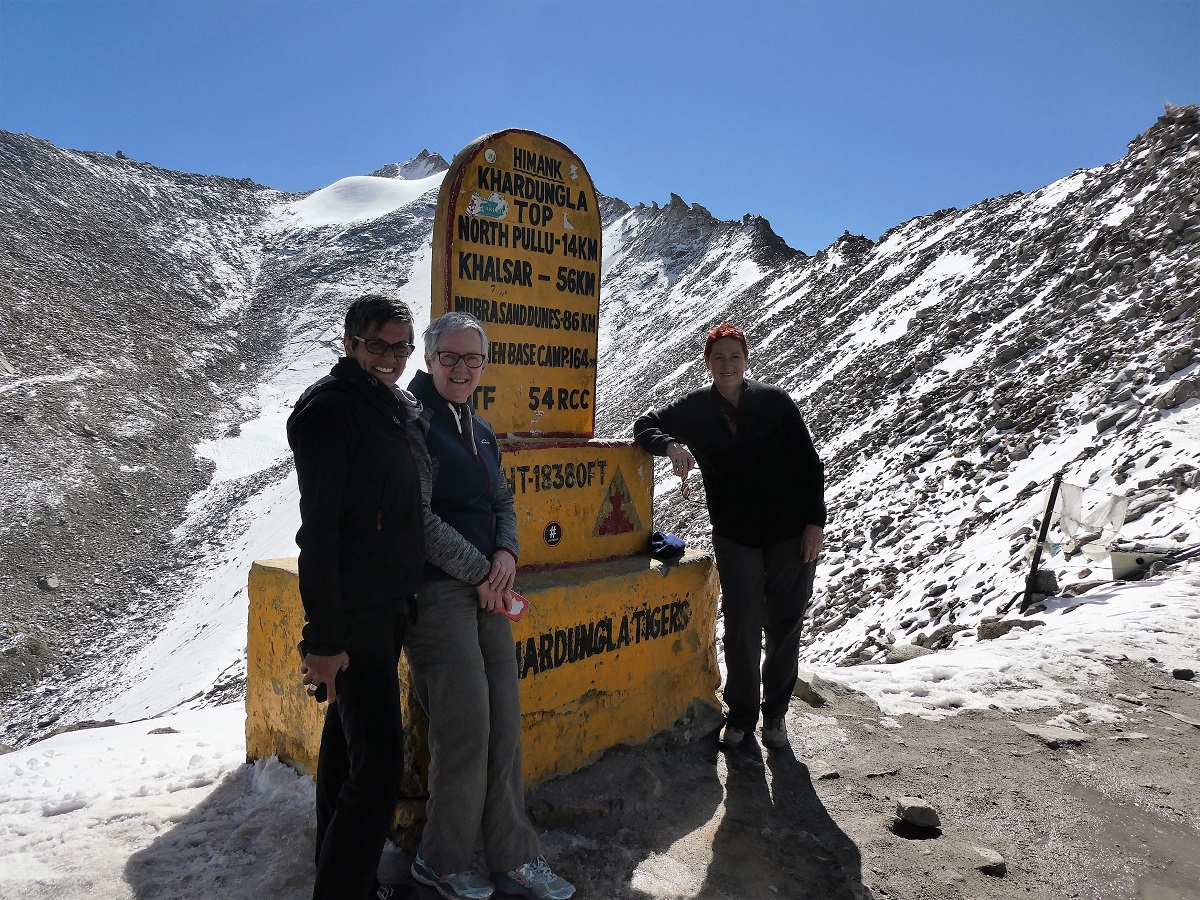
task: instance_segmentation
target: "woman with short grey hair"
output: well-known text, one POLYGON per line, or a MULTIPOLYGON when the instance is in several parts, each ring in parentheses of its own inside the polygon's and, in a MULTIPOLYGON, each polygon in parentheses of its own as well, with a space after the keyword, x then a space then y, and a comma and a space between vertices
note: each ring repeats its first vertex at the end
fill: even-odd
MULTIPOLYGON (((448 312, 432 321, 423 334, 423 338, 427 354, 430 348, 437 348, 442 337, 448 333, 460 331, 472 331, 478 334, 482 353, 486 360, 488 356, 488 339, 482 323, 473 315, 463 312, 448 312)), ((479 369, 481 376, 483 368, 479 369)))
POLYGON ((421 845, 412 865, 412 875, 450 900, 486 900, 497 887, 508 894, 544 900, 569 900, 575 888, 552 871, 540 853, 538 837, 525 812, 520 736, 521 724, 518 676, 508 613, 519 551, 513 496, 503 469, 499 444, 491 426, 473 410, 471 401, 488 363, 488 339, 481 323, 467 313, 448 313, 433 321, 425 333, 425 361, 429 372, 418 372, 409 388, 424 406, 420 418, 429 455, 418 454, 422 480, 426 567, 405 648, 418 697, 429 717, 429 801, 421 845), (474 851, 482 836, 483 871, 475 866, 474 851))

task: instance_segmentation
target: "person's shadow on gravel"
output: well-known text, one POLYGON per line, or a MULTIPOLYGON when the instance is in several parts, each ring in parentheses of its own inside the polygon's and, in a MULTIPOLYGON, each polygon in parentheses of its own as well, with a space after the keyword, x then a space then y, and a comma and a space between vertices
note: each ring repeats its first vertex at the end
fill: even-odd
POLYGON ((728 771, 723 817, 714 836, 712 860, 699 899, 731 896, 744 900, 778 900, 781 896, 797 900, 868 900, 872 895, 861 879, 861 859, 859 849, 832 820, 814 789, 806 766, 797 760, 791 748, 767 751, 765 766, 758 745, 749 737, 746 744, 726 756, 728 771))

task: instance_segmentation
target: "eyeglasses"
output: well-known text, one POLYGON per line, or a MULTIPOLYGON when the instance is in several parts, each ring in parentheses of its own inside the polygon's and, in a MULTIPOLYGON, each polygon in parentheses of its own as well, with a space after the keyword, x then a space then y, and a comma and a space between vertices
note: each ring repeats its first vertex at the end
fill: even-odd
POLYGON ((404 342, 389 343, 379 338, 364 338, 354 335, 353 340, 362 342, 369 353, 381 356, 391 351, 397 359, 407 359, 412 353, 415 347, 414 343, 404 342))
POLYGON ((681 475, 681 487, 680 489, 682 498, 687 502, 700 504, 704 502, 702 486, 695 491, 691 487, 685 477, 681 475))
POLYGON ((471 353, 461 354, 451 351, 437 351, 436 355, 440 364, 445 367, 452 368, 461 360, 469 369, 478 369, 482 367, 486 358, 483 354, 477 353, 471 353))

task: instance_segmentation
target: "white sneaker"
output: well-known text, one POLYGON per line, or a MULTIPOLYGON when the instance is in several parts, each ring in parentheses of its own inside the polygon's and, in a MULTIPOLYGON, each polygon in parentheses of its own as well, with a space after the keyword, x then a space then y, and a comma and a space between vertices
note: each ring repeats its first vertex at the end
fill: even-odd
POLYGON ((433 887, 448 900, 488 900, 494 892, 494 886, 482 873, 472 869, 457 873, 443 874, 438 873, 429 866, 418 852, 411 866, 411 874, 418 882, 433 887))
POLYGON ((506 873, 492 873, 492 879, 498 889, 504 893, 531 898, 531 900, 569 900, 575 895, 575 887, 552 871, 544 858, 539 855, 536 859, 506 873))

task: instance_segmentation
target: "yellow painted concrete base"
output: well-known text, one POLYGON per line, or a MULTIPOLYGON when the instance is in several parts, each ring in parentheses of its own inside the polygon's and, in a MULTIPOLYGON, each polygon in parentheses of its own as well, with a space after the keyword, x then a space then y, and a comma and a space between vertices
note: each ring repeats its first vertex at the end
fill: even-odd
MULTIPOLYGON (((326 705, 316 703, 305 691, 300 680, 298 644, 305 621, 299 594, 296 558, 255 561, 249 577, 248 653, 246 742, 248 761, 273 756, 315 778, 326 705)), ((409 669, 402 659, 399 668, 403 715, 405 723, 405 768, 396 823, 404 828, 423 818, 425 791, 423 774, 427 767, 426 718, 409 686, 409 669)))
MULTIPOLYGON (((522 698, 524 771, 527 784, 576 770, 610 746, 641 741, 674 723, 697 698, 715 706, 719 677, 714 646, 718 582, 712 557, 690 551, 677 565, 666 566, 643 556, 529 574, 518 573, 517 588, 530 602, 530 609, 513 627, 522 698)), ((303 624, 295 558, 257 561, 250 573, 246 750, 250 760, 273 755, 309 774, 315 773, 324 709, 307 696, 300 683, 297 646, 303 624)), ((407 663, 399 665, 406 726, 406 768, 399 824, 413 824, 422 815, 427 758, 424 717, 409 686, 407 663)))
POLYGON ((523 713, 523 753, 527 783, 575 770, 607 747, 643 740, 674 723, 697 697, 715 706, 719 678, 715 648, 715 624, 718 587, 715 565, 710 556, 689 552, 679 565, 663 566, 645 556, 518 576, 518 590, 531 601, 530 610, 514 628, 523 713))
POLYGON ((510 439, 502 440, 504 470, 515 497, 521 568, 536 568, 595 562, 640 554, 647 547, 652 529, 653 457, 633 442, 562 438, 553 440, 510 439))

